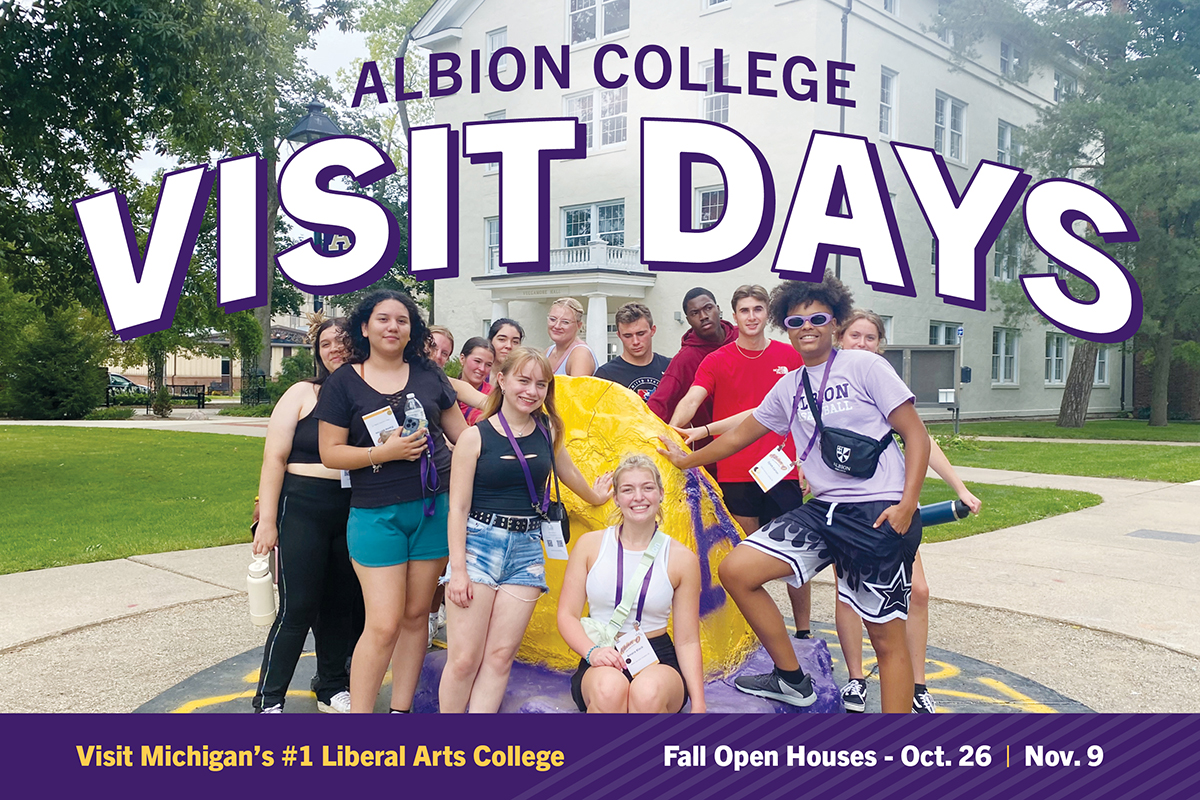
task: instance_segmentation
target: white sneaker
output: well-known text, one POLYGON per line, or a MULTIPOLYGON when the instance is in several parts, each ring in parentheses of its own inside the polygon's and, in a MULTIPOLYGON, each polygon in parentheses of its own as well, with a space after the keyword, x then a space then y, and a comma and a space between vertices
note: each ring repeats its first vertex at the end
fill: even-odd
POLYGON ((282 714, 283 710, 282 705, 277 704, 275 705, 261 709, 260 713, 265 714, 282 714))
POLYGON ((432 648, 432 643, 438 627, 437 613, 430 613, 428 620, 428 628, 427 649, 432 648))
POLYGON ((437 614, 437 626, 440 627, 444 625, 446 621, 446 607, 444 601, 439 607, 437 614))
POLYGON ((317 705, 319 711, 326 713, 349 713, 351 708, 350 692, 344 690, 331 697, 327 704, 318 700, 317 705))

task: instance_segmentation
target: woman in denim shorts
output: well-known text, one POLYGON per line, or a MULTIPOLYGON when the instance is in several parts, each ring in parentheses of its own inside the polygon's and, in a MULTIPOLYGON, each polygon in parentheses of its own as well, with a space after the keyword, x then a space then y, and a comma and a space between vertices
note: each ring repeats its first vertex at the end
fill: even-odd
POLYGON ((529 348, 515 348, 500 366, 495 387, 488 396, 481 421, 461 434, 452 457, 448 528, 450 560, 447 613, 448 657, 439 688, 440 710, 445 713, 496 712, 501 705, 514 658, 538 599, 547 590, 539 508, 545 498, 552 461, 562 483, 591 505, 605 505, 611 491, 611 474, 600 475, 590 487, 563 446, 563 424, 555 408, 553 371, 545 357, 529 348), (536 505, 529 490, 531 481, 538 500, 536 505))

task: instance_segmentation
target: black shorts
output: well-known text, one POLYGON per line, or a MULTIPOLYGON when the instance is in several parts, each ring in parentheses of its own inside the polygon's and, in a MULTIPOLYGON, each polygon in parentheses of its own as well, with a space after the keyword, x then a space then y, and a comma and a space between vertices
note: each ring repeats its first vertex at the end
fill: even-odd
POLYGON ((795 586, 803 585, 832 562, 838 570, 838 595, 866 621, 882 623, 895 619, 906 619, 911 588, 912 566, 922 535, 922 527, 919 510, 914 513, 907 532, 900 536, 886 521, 877 529, 872 526, 881 513, 897 502, 834 503, 813 499, 801 507, 781 516, 746 538, 740 546, 749 546, 789 563, 794 575, 784 580, 795 586))
MULTIPOLYGON (((648 640, 654 650, 659 662, 676 670, 683 680, 683 675, 679 666, 675 649, 669 634, 664 633, 660 636, 652 638, 648 640)), ((586 660, 581 659, 578 669, 571 678, 571 691, 572 697, 581 712, 587 712, 587 707, 582 694, 582 684, 583 676, 590 667, 586 660)), ((687 705, 689 697, 685 679, 683 703, 678 711, 687 705)), ((632 683, 633 677, 628 670, 623 670, 623 674, 632 683)))
POLYGON ((796 480, 783 479, 765 494, 757 483, 752 480, 747 482, 729 482, 719 483, 726 508, 734 515, 759 519, 760 526, 794 509, 803 505, 803 494, 796 480))

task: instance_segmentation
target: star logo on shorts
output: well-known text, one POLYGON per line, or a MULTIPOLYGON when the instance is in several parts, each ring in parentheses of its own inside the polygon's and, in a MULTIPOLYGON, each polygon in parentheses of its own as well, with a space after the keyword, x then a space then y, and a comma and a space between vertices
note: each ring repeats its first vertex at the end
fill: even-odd
POLYGON ((911 586, 905 581, 904 565, 900 565, 896 574, 889 585, 873 584, 864 582, 864 587, 879 597, 881 601, 878 616, 883 617, 893 610, 907 612, 911 586))

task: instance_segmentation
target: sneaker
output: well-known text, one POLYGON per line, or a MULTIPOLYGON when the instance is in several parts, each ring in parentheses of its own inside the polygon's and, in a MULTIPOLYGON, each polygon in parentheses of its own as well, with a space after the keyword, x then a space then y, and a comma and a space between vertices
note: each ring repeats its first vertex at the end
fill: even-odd
POLYGON ((317 701, 317 707, 319 711, 326 713, 349 713, 351 708, 350 695, 348 691, 343 690, 330 698, 327 702, 317 701))
POLYGON ((799 684, 794 685, 780 678, 775 671, 766 674, 737 677, 734 682, 736 688, 743 693, 774 700, 801 707, 805 707, 814 703, 816 699, 810 676, 806 674, 799 684))
POLYGON ((852 679, 841 689, 841 696, 845 710, 852 713, 863 713, 865 710, 865 704, 867 687, 867 683, 865 679, 852 679))
POLYGON ((438 628, 437 613, 430 613, 428 620, 428 626, 427 649, 432 647, 433 640, 438 628))
POLYGON ((812 638, 810 629, 800 629, 795 631, 793 635, 795 639, 800 640, 807 640, 812 638))
POLYGON ((914 692, 914 697, 912 705, 912 713, 921 714, 931 714, 936 713, 936 705, 931 695, 927 689, 914 692))
POLYGON ((446 607, 444 601, 439 607, 437 614, 437 626, 440 627, 444 625, 446 621, 446 607))
POLYGON ((283 714, 283 707, 279 704, 275 705, 261 709, 259 713, 266 714, 283 714))

